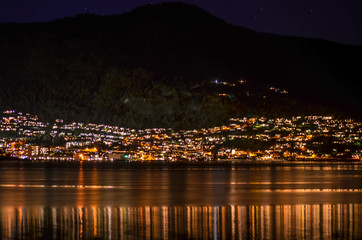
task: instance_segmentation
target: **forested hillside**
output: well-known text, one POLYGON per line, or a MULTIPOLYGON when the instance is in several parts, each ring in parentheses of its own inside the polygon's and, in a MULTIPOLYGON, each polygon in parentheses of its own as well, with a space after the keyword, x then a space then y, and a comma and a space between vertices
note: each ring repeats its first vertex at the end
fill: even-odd
POLYGON ((362 112, 360 59, 362 52, 361 46, 349 46, 318 40, 279 36, 259 33, 240 27, 231 25, 196 7, 181 3, 169 3, 141 7, 125 14, 112 16, 83 15, 44 23, 18 24, 0 24, 0 105, 2 109, 15 109, 40 115, 45 120, 52 121, 58 117, 68 121, 77 121, 107 123, 138 128, 155 127, 193 128, 216 125, 233 116, 257 115, 324 114, 344 114, 354 117, 360 117, 362 112), (287 90, 288 94, 279 94, 270 91, 271 86, 287 90), (215 84, 216 80, 227 84, 215 84), (238 84, 242 80, 245 84, 238 84))

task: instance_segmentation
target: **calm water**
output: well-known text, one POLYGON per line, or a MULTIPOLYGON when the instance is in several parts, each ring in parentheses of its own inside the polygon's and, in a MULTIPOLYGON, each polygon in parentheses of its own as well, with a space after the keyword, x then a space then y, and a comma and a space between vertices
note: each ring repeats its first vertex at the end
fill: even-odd
POLYGON ((225 167, 189 167, 125 168, 83 167, 79 168, 40 164, 33 166, 2 162, 0 166, 0 239, 7 239, 323 239, 362 239, 362 165, 339 164, 317 165, 299 164, 287 166, 262 165, 225 167))

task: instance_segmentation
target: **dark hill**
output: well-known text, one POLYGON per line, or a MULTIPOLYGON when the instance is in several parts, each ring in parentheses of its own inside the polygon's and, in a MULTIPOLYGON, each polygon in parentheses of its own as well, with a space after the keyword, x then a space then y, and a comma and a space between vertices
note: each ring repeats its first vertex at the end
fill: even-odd
POLYGON ((110 16, 82 15, 44 23, 18 24, 0 24, 0 102, 3 109, 13 108, 17 110, 37 113, 49 120, 60 118, 70 121, 94 121, 136 127, 162 126, 184 128, 205 126, 217 124, 232 116, 256 115, 321 114, 342 114, 360 118, 362 111, 362 97, 359 93, 361 85, 360 57, 362 53, 362 46, 348 46, 320 40, 280 36, 260 33, 229 24, 196 7, 181 3, 168 3, 140 7, 126 14, 110 16), (281 94, 270 91, 269 86, 288 90, 288 94, 281 94), (224 85, 209 83, 217 79, 230 84, 224 85), (237 84, 240 79, 246 80, 245 84, 237 84))

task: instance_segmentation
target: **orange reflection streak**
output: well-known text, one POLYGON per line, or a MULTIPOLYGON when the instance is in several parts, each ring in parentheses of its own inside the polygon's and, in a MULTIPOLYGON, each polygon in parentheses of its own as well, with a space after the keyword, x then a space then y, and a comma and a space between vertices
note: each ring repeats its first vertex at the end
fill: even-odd
POLYGON ((93 207, 75 208, 71 207, 49 208, 34 207, 28 208, 0 208, 0 239, 34 239, 51 238, 66 239, 70 238, 81 239, 92 239, 96 238, 107 239, 131 239, 135 238, 160 239, 181 239, 185 238, 198 239, 271 239, 277 238, 282 239, 330 239, 336 237, 343 239, 361 239, 362 235, 361 221, 362 217, 362 204, 316 204, 312 205, 260 205, 238 206, 234 205, 228 206, 179 206, 174 207, 162 206, 150 206, 134 208, 126 207, 93 207))
MULTIPOLYGON (((84 177, 83 166, 82 162, 81 162, 78 175, 78 185, 81 190, 82 187, 83 189, 85 184, 84 181, 84 177)), ((79 207, 84 206, 84 191, 80 190, 77 194, 77 206, 79 207)))

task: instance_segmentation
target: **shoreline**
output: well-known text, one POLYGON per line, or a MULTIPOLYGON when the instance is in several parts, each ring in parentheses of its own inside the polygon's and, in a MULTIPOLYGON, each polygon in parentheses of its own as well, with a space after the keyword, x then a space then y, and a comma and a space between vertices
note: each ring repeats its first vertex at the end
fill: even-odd
POLYGON ((147 161, 132 161, 128 162, 122 161, 75 161, 53 160, 44 161, 34 160, 24 160, 1 160, 0 165, 10 165, 18 167, 33 167, 58 168, 103 168, 126 169, 134 169, 171 168, 169 169, 178 168, 223 168, 227 169, 237 167, 277 167, 300 166, 336 166, 341 165, 358 166, 362 165, 362 161, 336 161, 339 159, 332 161, 280 161, 282 160, 274 161, 244 160, 240 161, 226 160, 227 161, 190 162, 174 161, 176 162, 154 161, 153 162, 147 161))

